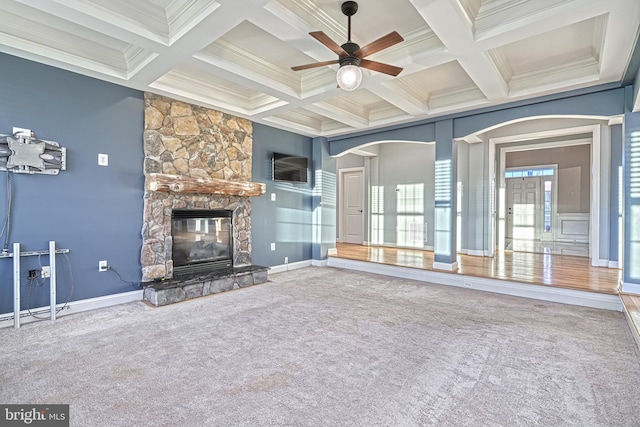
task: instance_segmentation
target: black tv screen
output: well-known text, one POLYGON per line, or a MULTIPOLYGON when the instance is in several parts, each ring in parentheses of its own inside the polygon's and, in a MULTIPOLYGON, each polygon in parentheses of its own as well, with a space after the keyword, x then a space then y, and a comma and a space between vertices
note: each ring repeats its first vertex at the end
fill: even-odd
POLYGON ((306 157, 289 155, 280 153, 273 153, 273 180, 278 181, 301 182, 307 183, 308 167, 308 158, 306 157))

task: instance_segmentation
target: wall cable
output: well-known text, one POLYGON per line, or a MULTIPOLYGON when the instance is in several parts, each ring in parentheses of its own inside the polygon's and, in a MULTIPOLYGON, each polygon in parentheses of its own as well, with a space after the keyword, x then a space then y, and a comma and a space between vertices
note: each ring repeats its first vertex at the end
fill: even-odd
POLYGON ((12 180, 12 173, 7 169, 7 198, 6 215, 6 219, 0 232, 0 239, 6 231, 5 242, 3 252, 9 252, 9 245, 11 222, 12 196, 12 191, 13 187, 12 180))
MULTIPOLYGON (((56 314, 65 309, 68 305, 70 301, 74 291, 75 285, 75 281, 72 268, 70 259, 66 253, 63 254, 66 260, 67 271, 69 278, 70 285, 70 289, 68 297, 66 302, 60 307, 56 308, 56 314)), ((29 314, 36 319, 45 320, 49 319, 49 317, 41 317, 37 315, 31 311, 30 302, 31 295, 34 288, 34 284, 39 287, 43 286, 45 282, 45 278, 40 281, 36 278, 29 278, 29 287, 27 295, 27 310, 29 314)), ((38 261, 40 264, 40 253, 38 256, 38 261)), ((42 267, 41 263, 40 265, 41 269, 42 267)))
POLYGON ((138 288, 142 287, 140 283, 141 282, 133 282, 124 280, 117 270, 111 266, 107 266, 107 270, 113 271, 118 277, 121 282, 128 284, 138 289, 138 288))

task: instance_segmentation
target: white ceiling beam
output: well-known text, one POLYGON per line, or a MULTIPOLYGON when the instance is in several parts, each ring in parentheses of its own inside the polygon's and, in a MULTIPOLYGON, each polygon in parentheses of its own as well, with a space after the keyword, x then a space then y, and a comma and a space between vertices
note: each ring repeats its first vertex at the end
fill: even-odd
POLYGON ((422 101, 394 86, 393 82, 385 82, 369 87, 368 90, 379 97, 410 115, 417 116, 428 112, 428 106, 426 102, 422 101))
POLYGON ((356 129, 363 129, 369 127, 369 120, 352 112, 345 109, 339 108, 335 105, 323 102, 319 102, 306 106, 306 109, 333 120, 347 125, 356 129))
POLYGON ((454 5, 450 0, 409 0, 446 47, 448 51, 456 56, 458 62, 469 76, 483 93, 488 100, 505 99, 508 93, 507 85, 495 65, 487 54, 476 46, 474 35, 462 10, 454 5))

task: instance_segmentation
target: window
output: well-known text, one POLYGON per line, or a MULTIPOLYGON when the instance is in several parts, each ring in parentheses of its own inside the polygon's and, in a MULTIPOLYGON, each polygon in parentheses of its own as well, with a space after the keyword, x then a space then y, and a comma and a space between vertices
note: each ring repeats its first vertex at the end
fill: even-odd
POLYGON ((424 237, 425 233, 424 220, 424 183, 417 184, 402 184, 397 186, 397 243, 399 246, 412 247, 424 247, 424 237))
POLYGON ((543 232, 551 233, 552 223, 552 191, 553 181, 548 180, 544 182, 544 225, 543 232))
POLYGON ((371 191, 371 216, 372 244, 384 244, 384 186, 372 186, 371 191))

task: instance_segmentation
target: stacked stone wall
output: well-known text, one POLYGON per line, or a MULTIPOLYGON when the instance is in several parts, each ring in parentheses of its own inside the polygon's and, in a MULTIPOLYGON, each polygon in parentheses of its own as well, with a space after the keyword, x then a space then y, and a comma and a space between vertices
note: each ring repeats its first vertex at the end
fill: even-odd
MULTIPOLYGON (((252 125, 250 121, 213 110, 145 92, 144 171, 145 177, 152 173, 182 175, 197 178, 215 178, 233 181, 251 181, 252 151, 252 125)), ((234 266, 251 264, 251 200, 247 197, 155 192, 145 190, 144 205, 141 260, 143 281, 173 277, 171 218, 172 209, 227 209, 233 211, 234 249, 234 266)))

